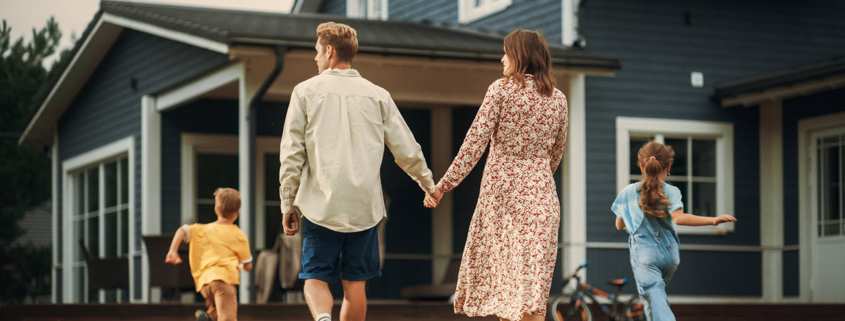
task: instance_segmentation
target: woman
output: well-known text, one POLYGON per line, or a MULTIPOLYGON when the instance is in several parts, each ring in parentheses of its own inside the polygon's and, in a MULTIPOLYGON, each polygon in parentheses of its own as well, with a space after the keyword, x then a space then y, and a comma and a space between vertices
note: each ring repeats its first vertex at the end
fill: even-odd
POLYGON ((515 30, 504 39, 503 77, 490 85, 484 100, 455 160, 439 183, 435 194, 426 196, 425 206, 435 207, 443 194, 455 188, 470 172, 492 139, 491 148, 484 171, 479 198, 470 227, 462 259, 455 299, 455 312, 473 316, 497 315, 501 320, 543 320, 557 253, 557 242, 560 218, 560 208, 553 176, 560 163, 566 137, 568 114, 566 98, 555 86, 551 73, 551 56, 544 38, 537 31, 515 30))

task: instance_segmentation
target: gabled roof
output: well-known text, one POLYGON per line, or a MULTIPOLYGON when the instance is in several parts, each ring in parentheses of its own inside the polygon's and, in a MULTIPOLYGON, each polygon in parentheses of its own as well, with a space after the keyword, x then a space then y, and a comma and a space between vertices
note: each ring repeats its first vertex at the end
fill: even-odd
MULTIPOLYGON (((419 22, 370 20, 318 14, 287 14, 164 5, 115 1, 102 1, 101 6, 104 12, 227 44, 283 44, 295 47, 312 48, 316 40, 315 30, 320 23, 331 21, 348 24, 358 31, 359 52, 433 56, 442 57, 488 59, 500 59, 502 54, 503 36, 488 34, 465 28, 441 26, 419 22)), ((619 69, 620 64, 618 59, 593 54, 581 49, 552 44, 550 48, 556 64, 571 66, 619 69)))
MULTIPOLYGON (((135 29, 226 54, 233 45, 283 45, 293 48, 312 49, 316 40, 315 30, 320 23, 331 21, 348 24, 358 30, 359 52, 383 54, 498 61, 502 55, 503 36, 460 27, 417 22, 368 20, 316 14, 288 14, 191 7, 103 0, 99 11, 72 50, 69 58, 62 64, 44 92, 38 98, 30 120, 19 140, 20 144, 36 145, 49 143, 52 139, 55 124, 124 28, 135 29)), ((550 43, 554 65, 611 72, 621 67, 618 59, 590 53, 580 48, 572 48, 550 43)))
POLYGON ((763 98, 770 98, 768 93, 780 90, 781 92, 794 88, 795 93, 777 95, 780 99, 817 92, 815 87, 828 88, 845 84, 845 55, 822 61, 749 76, 716 84, 714 98, 723 102, 724 106, 730 106, 734 102, 747 105, 756 103, 758 99, 749 100, 736 99, 739 97, 753 95, 763 98))

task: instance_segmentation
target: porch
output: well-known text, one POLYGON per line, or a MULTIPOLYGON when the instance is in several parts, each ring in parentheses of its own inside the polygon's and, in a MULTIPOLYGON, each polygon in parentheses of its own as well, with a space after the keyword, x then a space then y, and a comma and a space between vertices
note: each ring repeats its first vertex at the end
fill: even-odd
MULTIPOLYGON (((69 304, 67 305, 29 305, 0 307, 0 320, 22 320, 32 321, 49 320, 53 321, 76 320, 122 320, 133 321, 156 320, 194 320, 192 312, 205 307, 201 304, 163 304, 157 305, 139 304, 125 305, 103 304, 86 305, 82 304, 69 304)), ((845 315, 845 304, 673 304, 672 309, 678 321, 700 321, 717 319, 723 321, 840 321, 845 315)), ((439 302, 373 301, 369 303, 367 319, 371 321, 418 321, 469 320, 464 315, 454 315, 451 304, 439 302)), ((239 308, 239 320, 307 320, 311 317, 305 304, 270 304, 266 305, 242 304, 239 308)), ((494 317, 472 318, 472 320, 498 320, 494 317)), ((336 304, 334 314, 336 316, 340 307, 336 304)))

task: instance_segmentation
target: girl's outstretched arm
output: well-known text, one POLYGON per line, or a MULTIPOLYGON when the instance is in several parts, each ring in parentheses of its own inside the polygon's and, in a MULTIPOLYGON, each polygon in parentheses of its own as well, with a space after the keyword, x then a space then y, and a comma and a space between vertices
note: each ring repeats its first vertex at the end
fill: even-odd
POLYGON ((694 226, 717 225, 728 222, 736 222, 736 218, 730 215, 723 215, 716 217, 709 217, 697 216, 692 214, 684 213, 682 209, 679 209, 671 213, 671 217, 675 224, 679 225, 694 226))
POLYGON ((625 229, 626 226, 623 219, 619 217, 617 217, 615 223, 617 230, 621 230, 625 229))

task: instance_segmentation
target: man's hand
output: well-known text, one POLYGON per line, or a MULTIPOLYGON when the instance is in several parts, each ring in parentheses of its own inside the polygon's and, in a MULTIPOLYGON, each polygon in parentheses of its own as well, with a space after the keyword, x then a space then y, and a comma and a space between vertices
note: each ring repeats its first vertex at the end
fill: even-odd
POLYGON ((173 251, 169 251, 166 256, 165 264, 166 263, 167 263, 175 265, 181 264, 183 262, 181 258, 178 253, 173 251))
POLYGON ((300 226, 299 221, 299 217, 296 211, 292 211, 283 215, 283 225, 284 231, 286 235, 291 236, 295 235, 298 231, 300 226))
POLYGON ((436 187, 435 192, 436 193, 430 194, 426 193, 426 195, 424 201, 424 206, 428 207, 429 208, 435 208, 439 203, 444 193, 439 187, 436 187))
POLYGON ((736 222, 737 220, 736 218, 730 215, 722 215, 717 217, 716 218, 715 216, 713 225, 715 226, 721 224, 721 223, 732 222, 736 222))

